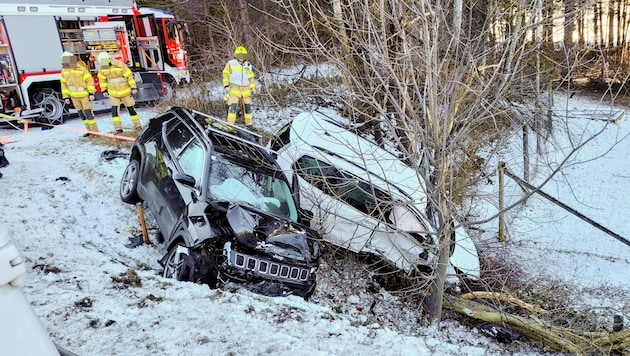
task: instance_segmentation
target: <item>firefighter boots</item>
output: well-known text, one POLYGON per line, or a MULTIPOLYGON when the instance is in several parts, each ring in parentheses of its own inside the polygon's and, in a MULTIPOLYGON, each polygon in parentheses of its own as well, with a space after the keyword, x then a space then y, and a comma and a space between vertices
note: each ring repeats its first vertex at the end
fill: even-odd
POLYGON ((131 115, 131 120, 133 124, 134 128, 134 129, 139 130, 143 127, 142 126, 139 119, 138 115, 131 115))
POLYGON ((123 133, 122 123, 121 122, 119 117, 114 117, 113 119, 113 123, 115 131, 118 134, 123 133))

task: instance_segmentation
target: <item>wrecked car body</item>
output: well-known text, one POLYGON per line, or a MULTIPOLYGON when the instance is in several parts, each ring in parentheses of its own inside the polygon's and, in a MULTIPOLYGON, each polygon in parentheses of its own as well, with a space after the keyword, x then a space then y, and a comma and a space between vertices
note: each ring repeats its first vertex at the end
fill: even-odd
MULTIPOLYGON (((429 170, 421 165, 415 168, 400 160, 398 156, 362 137, 335 120, 318 112, 307 112, 298 115, 274 135, 267 146, 278 155, 276 159, 294 185, 298 185, 300 204, 313 212, 312 226, 319 231, 325 241, 350 251, 378 256, 396 268, 408 272, 432 270, 436 264, 437 235, 434 228, 437 224, 428 204, 426 186, 419 170, 429 170)), ((461 277, 477 280, 480 275, 480 264, 476 246, 461 226, 456 228, 451 238, 449 281, 458 282, 461 277)))
POLYGON ((165 241, 167 252, 160 261, 164 277, 207 284, 211 287, 220 287, 229 282, 238 283, 253 291, 268 295, 297 295, 307 298, 314 291, 320 252, 317 233, 308 227, 308 222, 294 199, 290 184, 267 149, 255 143, 256 135, 196 111, 180 108, 173 108, 164 114, 151 120, 146 128, 134 142, 127 167, 121 180, 120 193, 122 201, 132 204, 142 202, 154 218, 165 241), (214 123, 205 128, 200 123, 206 121, 214 123))

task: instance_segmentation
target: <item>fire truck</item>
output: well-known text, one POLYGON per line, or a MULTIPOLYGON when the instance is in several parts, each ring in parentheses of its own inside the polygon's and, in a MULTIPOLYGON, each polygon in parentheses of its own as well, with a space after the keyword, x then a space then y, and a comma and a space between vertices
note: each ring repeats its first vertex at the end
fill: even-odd
MULTIPOLYGON (((97 55, 104 51, 127 64, 134 74, 138 87, 138 93, 134 96, 137 102, 152 101, 170 94, 175 85, 190 82, 186 46, 190 44, 190 38, 185 21, 179 19, 169 12, 153 8, 137 8, 134 0, 36 0, 29 2, 14 0, 3 0, 0 4, 0 112, 14 115, 18 112, 36 117, 39 121, 58 124, 63 122, 71 111, 64 104, 60 93, 61 53, 68 51, 78 55, 80 61, 96 76, 98 69, 97 55)), ((97 92, 94 108, 107 105, 107 100, 97 92)))

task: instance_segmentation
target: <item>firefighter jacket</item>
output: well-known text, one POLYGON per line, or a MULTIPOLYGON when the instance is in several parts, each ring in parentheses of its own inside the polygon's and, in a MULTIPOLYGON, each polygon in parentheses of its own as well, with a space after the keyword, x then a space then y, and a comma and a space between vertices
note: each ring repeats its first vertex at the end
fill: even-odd
POLYGON ((235 59, 231 59, 226 65, 222 71, 223 75, 223 82, 224 86, 234 85, 242 87, 249 87, 250 90, 255 90, 256 88, 254 75, 251 64, 247 61, 244 61, 242 65, 239 61, 235 59))
POLYGON ((62 97, 65 99, 67 98, 74 97, 80 98, 95 94, 95 84, 91 73, 84 67, 78 64, 75 68, 63 68, 61 72, 61 77, 60 77, 62 97))
POLYGON ((116 97, 123 97, 131 95, 131 90, 137 88, 132 72, 125 63, 119 60, 114 60, 113 63, 108 66, 101 66, 101 67, 97 74, 101 91, 107 91, 109 95, 116 97))

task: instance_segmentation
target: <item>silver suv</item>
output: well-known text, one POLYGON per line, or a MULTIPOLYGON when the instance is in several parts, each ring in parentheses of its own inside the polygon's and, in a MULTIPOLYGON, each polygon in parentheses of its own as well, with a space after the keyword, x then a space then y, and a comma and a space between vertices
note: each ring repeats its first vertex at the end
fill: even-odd
POLYGON ((308 298, 314 291, 320 254, 318 233, 308 228, 308 222, 294 199, 294 194, 286 177, 266 148, 255 143, 257 135, 197 111, 181 108, 173 108, 165 113, 151 120, 132 145, 129 163, 121 179, 120 192, 122 201, 132 204, 142 203, 155 219, 165 241, 167 252, 160 262, 164 266, 163 277, 208 284, 212 287, 218 287, 229 281, 239 283, 253 291, 268 295, 297 295, 308 298), (212 123, 205 128, 206 121, 212 123))

